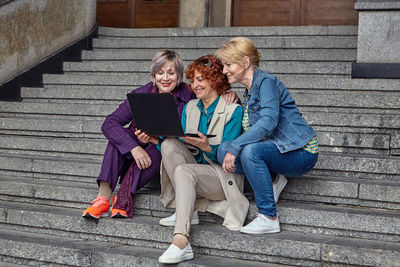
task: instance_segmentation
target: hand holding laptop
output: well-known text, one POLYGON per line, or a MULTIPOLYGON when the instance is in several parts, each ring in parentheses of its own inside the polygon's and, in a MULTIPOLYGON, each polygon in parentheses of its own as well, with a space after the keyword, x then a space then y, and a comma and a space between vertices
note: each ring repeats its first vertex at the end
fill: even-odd
MULTIPOLYGON (((136 124, 136 128, 144 132, 149 136, 181 137, 185 136, 198 137, 200 138, 198 134, 194 133, 184 133, 182 127, 178 112, 177 111, 175 101, 172 94, 164 93, 160 93, 156 94, 152 93, 145 93, 143 94, 128 94, 127 96, 130 104, 133 117, 136 124)), ((207 138, 215 137, 215 135, 206 135, 207 138)))
POLYGON ((198 132, 198 137, 191 137, 187 136, 181 137, 184 141, 192 145, 201 149, 202 151, 207 152, 212 152, 212 148, 210 146, 206 135, 204 135, 200 132, 198 132))

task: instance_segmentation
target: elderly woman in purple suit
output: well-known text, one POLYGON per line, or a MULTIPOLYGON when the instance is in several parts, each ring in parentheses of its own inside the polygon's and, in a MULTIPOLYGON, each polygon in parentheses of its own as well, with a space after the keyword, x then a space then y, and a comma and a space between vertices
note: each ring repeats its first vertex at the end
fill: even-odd
MULTIPOLYGON (((104 135, 109 141, 106 148, 100 174, 97 180, 99 187, 99 191, 97 197, 92 201, 92 205, 83 212, 82 216, 86 218, 97 219, 108 216, 110 207, 110 199, 120 176, 123 175, 123 179, 118 192, 112 201, 111 217, 132 217, 133 209, 131 194, 134 194, 153 178, 159 176, 161 159, 160 148, 160 140, 154 137, 147 138, 146 143, 139 141, 140 131, 136 130, 128 100, 126 98, 113 113, 107 116, 101 128, 104 135), (128 128, 123 127, 130 123, 128 128), (129 166, 127 172, 125 166, 129 166)), ((175 99, 178 112, 181 115, 184 105, 195 96, 183 81, 183 74, 184 66, 179 54, 173 51, 165 50, 157 53, 153 58, 150 70, 152 81, 147 84, 132 91, 132 93, 172 93, 175 99)))
MULTIPOLYGON (((160 151, 162 139, 155 137, 149 136, 137 129, 132 117, 132 114, 128 100, 126 98, 116 110, 105 119, 101 129, 108 141, 100 173, 97 182, 99 186, 99 191, 97 197, 92 201, 92 205, 85 210, 82 215, 85 218, 98 219, 109 215, 110 203, 111 197, 120 176, 123 178, 117 194, 112 198, 111 217, 116 218, 121 218, 132 217, 133 213, 132 194, 134 194, 154 177, 158 177, 160 173, 161 156, 160 151), (123 127, 130 123, 128 128, 123 127)), ((164 50, 157 53, 153 58, 150 70, 152 81, 147 84, 132 91, 131 93, 170 93, 174 96, 178 113, 181 116, 184 105, 196 96, 183 81, 183 76, 184 66, 181 58, 176 52, 168 50, 164 50)), ((236 93, 229 93, 224 95, 225 100, 230 103, 238 99, 236 93)))

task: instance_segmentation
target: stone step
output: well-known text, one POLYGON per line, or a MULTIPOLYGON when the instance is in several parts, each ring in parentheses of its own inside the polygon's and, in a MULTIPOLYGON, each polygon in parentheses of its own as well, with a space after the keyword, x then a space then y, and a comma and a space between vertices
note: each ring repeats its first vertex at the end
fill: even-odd
POLYGON ((76 158, 101 159, 104 153, 107 142, 105 138, 101 140, 76 138, 39 137, 35 136, 27 136, 5 135, 0 135, 0 151, 7 153, 17 154, 22 153, 29 155, 46 156, 64 156, 65 158, 74 157, 76 158))
POLYGON ((94 102, 103 103, 106 101, 112 101, 117 102, 115 107, 127 97, 127 94, 137 87, 127 86, 112 86, 90 85, 66 85, 49 84, 43 87, 45 88, 26 87, 22 87, 22 93, 23 101, 28 101, 33 102, 34 100, 43 99, 49 102, 52 100, 61 100, 65 103, 94 102))
MULTIPOLYGON (((356 146, 353 150, 359 154, 352 154, 344 153, 340 150, 346 150, 336 146, 331 147, 324 151, 324 146, 321 146, 321 151, 319 159, 316 165, 312 171, 316 175, 320 175, 319 171, 339 172, 337 175, 330 173, 329 176, 343 176, 356 175, 356 177, 363 177, 363 175, 367 175, 371 179, 387 179, 396 181, 400 179, 400 158, 388 156, 390 152, 389 150, 385 153, 375 155, 362 153, 363 149, 357 148, 358 138, 356 134, 353 138, 356 146), (329 152, 330 150, 336 151, 338 152, 329 152)), ((7 165, 8 160, 5 152, 4 155, 0 155, 0 161, 3 169, 12 170, 17 170, 19 166, 7 165), (10 168, 10 166, 14 166, 16 168, 10 168)), ((370 139, 370 146, 374 144, 377 141, 380 145, 383 140, 373 135, 370 139)), ((46 146, 44 140, 46 140, 41 138, 42 146, 38 140, 36 145, 38 151, 39 150, 46 146)), ((63 161, 62 157, 57 156, 49 158, 49 162, 53 162, 53 158, 56 162, 63 161)), ((21 158, 28 157, 35 162, 35 155, 21 155, 21 158)), ((343 141, 342 145, 345 146, 347 145, 346 135, 342 135, 343 141)), ((47 167, 45 173, 54 173, 54 170, 48 170, 47 167)), ((71 175, 80 175, 81 172, 77 173, 71 173, 71 175)), ((9 156, 17 157, 17 155, 10 153, 9 156)), ((101 156, 99 156, 95 162, 99 162, 101 156)), ((78 158, 70 160, 79 162, 78 158)), ((329 143, 332 141, 321 138, 329 143)), ((368 139, 363 143, 368 145, 368 139)), ((74 170, 65 170, 69 172, 74 172, 74 170)), ((102 149, 99 146, 97 153, 102 149)), ((397 146, 399 144, 395 142, 393 145, 397 146)), ((10 146, 12 144, 4 145, 4 147, 10 146)), ((340 135, 339 135, 338 143, 340 143, 340 135)), ((50 147, 46 151, 52 151, 50 147)), ((86 167, 81 166, 81 169, 85 169, 86 167)), ((20 142, 20 149, 23 149, 20 142)), ((326 138, 330 139, 329 134, 326 138)), ((388 141, 386 139, 386 147, 388 141)), ((80 149, 78 148, 70 148, 73 149, 80 149)), ((321 174, 323 176, 326 174, 321 174)))
POLYGON ((99 27, 99 36, 106 36, 130 38, 153 37, 178 36, 196 36, 200 37, 209 36, 233 36, 231 37, 240 36, 303 36, 301 35, 309 36, 320 35, 325 36, 329 35, 338 36, 354 36, 358 34, 358 26, 276 26, 272 27, 228 27, 230 28, 220 27, 188 28, 142 29, 115 28, 107 27, 99 27))
POLYGON ((400 159, 397 157, 377 157, 357 154, 331 153, 320 153, 318 161, 314 168, 311 170, 310 174, 314 176, 325 176, 344 177, 348 178, 352 177, 357 178, 363 178, 377 180, 395 181, 400 182, 400 159))
MULTIPOLYGON (((310 75, 302 74, 296 75, 284 74, 276 75, 285 85, 289 89, 310 89, 317 90, 321 89, 338 90, 343 90, 350 91, 355 90, 360 91, 368 90, 380 92, 383 91, 398 92, 400 89, 400 79, 353 79, 340 75, 310 75)), ((148 73, 109 73, 105 75, 102 73, 96 73, 86 72, 84 73, 67 73, 63 75, 55 74, 43 74, 43 81, 47 87, 52 84, 87 85, 96 85, 104 86, 108 85, 113 86, 131 86, 132 89, 148 83, 150 81, 150 77, 148 73)))
MULTIPOLYGON (((31 131, 38 135, 48 134, 50 136, 57 133, 61 134, 64 133, 67 137, 71 133, 92 136, 89 134, 100 134, 100 129, 105 117, 97 118, 91 118, 75 116, 70 116, 65 119, 60 118, 63 113, 59 113, 51 119, 47 117, 41 117, 36 109, 31 108, 28 113, 21 113, 19 118, 14 111, 19 108, 11 109, 11 113, 7 113, 5 108, 0 115, 0 129, 2 133, 9 131, 19 132, 23 134, 29 134, 31 131)), ((356 113, 351 113, 349 109, 347 115, 339 112, 322 112, 320 113, 314 112, 310 109, 309 111, 302 111, 303 114, 315 128, 317 132, 336 132, 338 133, 384 135, 392 134, 391 127, 395 130, 399 128, 396 117, 392 115, 365 114, 361 116, 356 113), (386 126, 389 129, 385 130, 386 126)), ((38 111, 48 109, 61 104, 29 103, 31 107, 37 105, 45 105, 45 106, 38 111)), ((387 136, 383 136, 375 141, 379 142, 378 148, 388 148, 385 144, 387 136)), ((26 103, 14 103, 7 107, 18 106, 22 106, 26 103)), ((85 107, 88 105, 76 105, 74 104, 69 107, 85 107)), ((393 145, 396 138, 392 138, 391 143, 391 149, 393 145)), ((109 109, 116 108, 116 105, 109 105, 109 109)), ((4 102, 1 107, 5 107, 8 103, 4 102)), ((355 138, 349 136, 349 139, 355 138)))
POLYGON ((376 208, 382 208, 396 210, 400 210, 400 183, 381 180, 373 180, 351 177, 348 178, 311 176, 311 174, 307 174, 299 178, 290 178, 288 183, 280 197, 281 200, 301 201, 321 203, 358 206, 376 208))
POLYGON ((398 128, 399 124, 398 114, 391 115, 387 114, 377 114, 359 113, 359 111, 355 111, 358 113, 353 113, 351 109, 349 108, 340 112, 323 108, 317 109, 319 108, 299 108, 305 118, 311 125, 326 126, 342 126, 350 128, 353 127, 384 128, 394 129, 398 128))
MULTIPOLYGON (((351 62, 318 62, 296 61, 260 61, 260 69, 266 70, 273 74, 287 74, 291 73, 316 74, 326 74, 349 75, 351 74, 351 62)), ((151 62, 149 61, 142 61, 109 60, 105 61, 95 61, 73 62, 64 62, 63 68, 64 72, 108 72, 148 72, 150 68, 151 62)), ((184 61, 185 69, 191 61, 184 61)))
POLYGON ((3 172, 10 172, 23 173, 25 176, 55 179, 70 179, 75 181, 92 179, 93 177, 97 177, 101 168, 101 160, 76 158, 66 158, 58 156, 54 156, 48 157, 42 156, 21 154, 17 155, 9 153, 2 153, 0 156, 0 170, 3 172), (63 178, 64 176, 69 178, 63 178))
POLYGON ((111 113, 115 110, 116 106, 108 104, 99 104, 93 105, 72 103, 72 104, 67 103, 63 104, 57 103, 26 102, 8 102, 10 103, 5 103, 0 106, 0 110, 3 114, 7 113, 11 115, 31 115, 35 114, 46 115, 55 119, 58 115, 65 115, 70 117, 70 120, 76 119, 75 115, 79 118, 86 118, 86 120, 96 120, 100 118, 103 118, 111 113))
POLYGON ((47 118, 30 118, 25 115, 21 117, 0 117, 0 132, 4 134, 25 135, 45 136, 91 138, 104 138, 101 132, 101 126, 104 120, 104 118, 97 120, 75 119, 77 118, 69 119, 65 119, 55 118, 51 119, 47 118))
MULTIPOLYGON (((379 155, 386 155, 390 152, 391 155, 398 155, 400 146, 397 132, 386 132, 379 129, 368 131, 368 128, 341 128, 330 129, 330 127, 316 126, 316 131, 322 151, 331 152, 340 152, 351 153, 360 152, 379 155), (353 133, 348 131, 353 129, 353 133)), ((28 138, 28 136, 33 136, 69 138, 78 138, 83 142, 88 141, 99 142, 98 140, 104 140, 104 137, 100 130, 103 119, 91 121, 82 119, 69 120, 38 118, 0 118, 0 133, 2 134, 26 136, 23 138, 28 138)), ((14 147, 15 150, 25 149, 28 142, 30 146, 35 146, 36 141, 32 142, 30 138, 25 145, 23 142, 3 142, 8 149, 14 147)), ((67 146, 61 146, 60 151, 71 152, 67 146)), ((93 154, 92 150, 89 148, 84 152, 93 154)), ((43 148, 48 152, 47 146, 43 148)))
MULTIPOLYGON (((75 136, 71 135, 67 137, 50 136, 39 136, 35 132, 30 135, 26 133, 21 134, 10 134, 2 129, 0 129, 0 151, 7 153, 17 154, 22 153, 30 155, 47 156, 63 156, 67 157, 92 158, 98 159, 103 155, 107 141, 104 137, 95 139, 93 138, 85 138, 81 136, 75 136)), ((392 153, 391 149, 397 145, 390 143, 393 135, 389 134, 372 134, 356 133, 326 132, 317 132, 318 140, 321 152, 329 152, 360 153, 388 156, 392 153)), ((42 134, 45 135, 47 130, 51 130, 53 126, 50 124, 46 124, 47 128, 41 128, 42 134)), ((100 130, 97 135, 102 136, 100 130)))
MULTIPOLYGON (((288 184, 281 195, 279 204, 283 201, 305 201, 307 202, 346 205, 363 207, 380 208, 391 210, 400 210, 400 182, 377 181, 373 181, 365 179, 349 178, 348 179, 315 177, 306 175, 300 178, 289 178, 288 184)), ((97 195, 98 189, 95 176, 91 179, 73 181, 41 179, 40 178, 22 177, 7 175, 0 175, 0 180, 3 186, 0 192, 2 200, 24 202, 84 209, 97 195)), ((163 208, 159 202, 159 179, 155 178, 152 182, 147 185, 136 197, 135 204, 135 211, 140 210, 137 214, 159 216, 164 216, 167 210, 163 208), (150 205, 148 203, 159 203, 150 205)), ((246 193, 249 198, 253 198, 250 187, 246 193)), ((254 216, 255 208, 252 202, 253 208, 249 215, 254 216)))
MULTIPOLYGON (((394 266, 400 261, 400 246, 398 242, 379 241, 345 237, 340 237, 310 233, 306 234, 292 231, 284 230, 280 233, 268 235, 247 235, 227 230, 220 225, 206 224, 200 224, 192 228, 191 235, 191 243, 197 253, 241 259, 301 266, 321 266, 323 262, 339 264, 383 266, 394 266)), ((0 202, 2 228, 6 230, 16 230, 29 229, 28 231, 34 233, 49 234, 72 238, 82 238, 90 240, 113 242, 123 245, 128 245, 144 247, 153 247, 165 249, 168 245, 173 235, 173 229, 159 226, 157 218, 142 216, 136 216, 132 219, 123 220, 105 219, 95 222, 80 218, 81 210, 66 208, 58 208, 45 206, 0 202)))
MULTIPOLYGON (((103 119, 118 107, 114 104, 97 104, 77 103, 63 103, 27 102, 11 103, 5 102, 0 107, 1 117, 7 117, 30 118, 35 117, 48 118, 54 120, 58 118, 71 120, 96 121, 96 126, 99 120, 103 119)), ((335 109, 335 107, 303 107, 299 106, 303 115, 310 124, 314 126, 335 126, 358 127, 397 129, 400 128, 399 114, 393 113, 389 110, 368 110, 369 113, 362 113, 363 109, 357 110, 353 108, 335 109)))
MULTIPOLYGON (((147 48, 162 49, 166 48, 183 49, 217 49, 224 43, 230 40, 232 37, 205 37, 199 38, 196 36, 192 37, 174 36, 169 36, 165 37, 128 38, 97 38, 93 39, 93 48, 99 49, 103 48, 114 49, 136 49, 147 48)), ((341 49, 348 48, 357 48, 357 36, 331 36, 264 36, 260 37, 252 36, 251 39, 257 49, 273 49, 278 48, 290 49, 297 48, 315 49, 324 48, 328 49, 337 48, 341 49)))
MULTIPOLYGON (((354 62, 356 59, 356 49, 281 49, 258 49, 262 57, 262 61, 327 61, 354 62)), ((82 51, 82 59, 84 60, 151 60, 155 54, 160 50, 158 49, 141 48, 143 49, 95 49, 92 51, 82 51)), ((202 56, 215 53, 216 49, 205 49, 201 48, 197 49, 177 49, 174 47, 169 47, 169 48, 179 53, 183 60, 190 61, 194 60, 202 56)))
MULTIPOLYGON (((379 92, 346 91, 324 90, 318 90, 290 89, 290 93, 298 106, 347 107, 355 108, 376 109, 400 109, 400 95, 395 92, 379 92)), ((23 88, 22 93, 24 100, 33 99, 46 99, 50 102, 55 99, 69 99, 76 102, 91 101, 91 102, 98 101, 111 100, 120 102, 126 98, 126 94, 130 92, 133 88, 124 86, 120 87, 116 86, 105 88, 97 85, 93 86, 83 85, 72 85, 66 90, 67 85, 46 85, 46 88, 23 88), (84 91, 78 95, 79 90, 84 91)), ((244 89, 234 89, 241 98, 244 89)))
MULTIPOLYGON (((19 231, 0 228, 0 239, 1 241, 0 252, 7 262, 0 266, 22 266, 33 265, 48 266, 52 264, 59 266, 64 264, 70 266, 158 266, 158 256, 162 254, 164 250, 159 248, 154 248, 125 245, 121 245, 117 242, 110 242, 87 240, 80 238, 61 237, 53 235, 33 233, 26 231, 19 231)), ((246 261, 224 257, 219 257, 197 254, 196 252, 195 259, 176 265, 179 266, 258 266, 276 267, 285 265, 246 261)))

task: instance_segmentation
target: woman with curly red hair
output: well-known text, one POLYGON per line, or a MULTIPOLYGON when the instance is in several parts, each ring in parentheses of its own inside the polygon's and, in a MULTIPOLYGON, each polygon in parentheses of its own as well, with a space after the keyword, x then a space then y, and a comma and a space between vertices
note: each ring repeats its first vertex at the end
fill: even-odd
POLYGON ((166 226, 175 226, 173 242, 170 246, 159 258, 159 263, 176 263, 193 258, 193 252, 189 242, 189 233, 191 224, 198 224, 197 211, 211 212, 224 218, 223 225, 232 230, 240 230, 245 220, 249 206, 249 202, 243 194, 243 176, 235 173, 226 174, 217 162, 217 149, 222 142, 235 139, 241 132, 242 108, 239 104, 227 104, 221 94, 230 89, 230 85, 226 77, 222 72, 223 66, 220 61, 210 54, 199 58, 190 64, 186 72, 186 76, 191 82, 191 89, 196 95, 197 99, 189 101, 183 109, 182 118, 182 125, 186 133, 197 133, 198 137, 167 138, 161 145, 162 162, 161 181, 161 200, 166 207, 175 208, 176 212, 171 216, 160 220, 160 224, 166 226))

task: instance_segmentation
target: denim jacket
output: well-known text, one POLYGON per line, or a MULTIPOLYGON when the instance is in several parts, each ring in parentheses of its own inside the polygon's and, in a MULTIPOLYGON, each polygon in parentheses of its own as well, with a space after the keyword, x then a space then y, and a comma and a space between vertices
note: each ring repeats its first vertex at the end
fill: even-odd
POLYGON ((244 93, 244 106, 248 105, 248 112, 251 128, 233 141, 228 149, 229 152, 237 156, 245 145, 262 141, 266 139, 271 140, 277 147, 281 153, 292 151, 303 147, 315 136, 315 132, 302 116, 297 107, 294 100, 290 96, 288 91, 281 81, 274 76, 266 72, 259 70, 255 70, 250 91, 246 89, 244 93))

